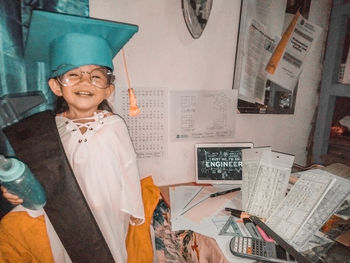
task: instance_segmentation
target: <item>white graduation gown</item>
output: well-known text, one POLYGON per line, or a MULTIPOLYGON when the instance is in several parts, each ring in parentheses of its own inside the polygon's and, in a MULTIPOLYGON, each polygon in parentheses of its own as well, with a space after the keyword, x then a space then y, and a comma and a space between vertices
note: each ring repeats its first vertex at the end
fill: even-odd
POLYGON ((136 156, 125 122, 118 115, 113 115, 105 116, 109 112, 103 111, 94 115, 88 123, 82 125, 77 123, 62 116, 56 116, 56 124, 67 156, 76 178, 103 235, 116 262, 126 262, 126 256, 125 238, 127 233, 130 215, 134 217, 144 219, 144 211, 141 192, 139 175, 136 160, 136 156), (81 133, 80 126, 85 126, 87 129, 85 133, 81 133))

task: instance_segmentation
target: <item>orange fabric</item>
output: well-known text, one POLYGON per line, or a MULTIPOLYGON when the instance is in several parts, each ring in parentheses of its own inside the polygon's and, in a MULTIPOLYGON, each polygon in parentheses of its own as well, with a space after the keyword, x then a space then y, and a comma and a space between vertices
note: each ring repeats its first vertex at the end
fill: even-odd
POLYGON ((153 215, 154 210, 158 203, 160 196, 160 191, 158 187, 154 185, 153 180, 151 176, 141 179, 142 198, 143 198, 145 214, 145 221, 143 224, 134 226, 129 224, 129 228, 126 240, 127 253, 128 253, 127 263, 149 263, 153 262, 153 250, 150 230, 150 226, 153 215))
MULTIPOLYGON (((0 263, 16 263, 20 262, 37 263, 54 263, 54 259, 52 253, 50 244, 46 229, 45 220, 44 216, 40 216, 36 218, 32 218, 27 212, 11 212, 4 216, 0 222, 0 263)), ((158 187, 154 185, 151 175, 141 180, 142 194, 145 212, 145 223, 135 226, 129 225, 128 235, 127 233, 126 243, 128 255, 127 263, 149 263, 153 262, 153 250, 150 230, 150 226, 154 210, 158 203, 160 195, 160 191, 158 187)))
POLYGON ((268 63, 266 67, 266 71, 271 74, 274 74, 275 71, 287 45, 291 35, 292 35, 298 19, 300 15, 300 11, 298 10, 288 27, 284 33, 268 63))
POLYGON ((41 263, 43 262, 48 263, 54 263, 54 259, 51 250, 49 239, 47 234, 44 215, 33 219, 27 212, 17 211, 19 212, 11 212, 4 216, 0 222, 0 263, 16 263, 20 262, 41 263))

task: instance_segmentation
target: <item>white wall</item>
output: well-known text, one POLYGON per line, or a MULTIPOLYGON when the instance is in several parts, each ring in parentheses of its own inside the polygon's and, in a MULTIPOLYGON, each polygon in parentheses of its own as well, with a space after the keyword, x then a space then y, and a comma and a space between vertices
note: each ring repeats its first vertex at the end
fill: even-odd
MULTIPOLYGON (((139 31, 125 47, 127 57, 129 74, 134 87, 165 87, 172 90, 207 89, 232 89, 232 84, 240 2, 239 0, 214 0, 211 14, 206 28, 201 37, 196 40, 191 37, 185 24, 182 13, 180 0, 90 0, 90 16, 139 25, 139 31)), ((325 39, 325 33, 308 61, 301 76, 298 90, 294 115, 263 115, 239 114, 236 118, 236 136, 230 141, 253 141, 256 146, 272 146, 273 150, 294 154, 296 163, 304 166, 306 159, 306 148, 311 126, 311 122, 318 100, 316 91, 319 84, 322 62, 321 58, 325 39)), ((194 173, 193 142, 169 142, 169 161, 156 163, 142 161, 139 168, 144 175, 151 173, 158 184, 178 183, 193 180, 194 173)), ((330 0, 312 0, 312 4, 309 18, 311 22, 327 29, 328 21, 328 9, 330 0)), ((118 85, 127 86, 121 62, 121 58, 118 54, 115 60, 118 85)))

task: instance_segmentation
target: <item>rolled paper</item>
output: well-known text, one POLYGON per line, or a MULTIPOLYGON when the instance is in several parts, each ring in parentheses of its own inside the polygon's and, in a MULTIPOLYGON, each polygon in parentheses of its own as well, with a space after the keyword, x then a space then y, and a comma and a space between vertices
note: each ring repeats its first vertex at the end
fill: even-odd
POLYGON ((294 17, 287 28, 277 46, 266 67, 266 71, 271 74, 274 74, 275 71, 282 56, 295 27, 298 19, 300 15, 300 11, 298 10, 294 17))

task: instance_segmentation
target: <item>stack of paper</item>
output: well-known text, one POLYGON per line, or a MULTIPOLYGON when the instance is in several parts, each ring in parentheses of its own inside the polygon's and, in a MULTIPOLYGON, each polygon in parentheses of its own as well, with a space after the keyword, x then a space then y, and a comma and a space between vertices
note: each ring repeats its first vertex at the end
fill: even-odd
POLYGON ((273 212, 266 222, 274 231, 291 244, 295 248, 300 251, 304 251, 312 248, 311 240, 315 234, 336 211, 336 210, 344 201, 350 193, 350 181, 346 179, 336 176, 326 171, 317 169, 313 169, 296 174, 299 178, 286 197, 273 212))
POLYGON ((229 243, 233 235, 236 235, 235 231, 240 231, 242 235, 249 236, 242 225, 243 224, 237 222, 238 218, 234 218, 234 222, 226 229, 225 227, 230 219, 233 218, 229 212, 225 211, 225 207, 235 208, 241 210, 241 190, 212 198, 207 197, 211 194, 241 186, 225 185, 216 185, 214 186, 184 186, 170 187, 169 190, 170 194, 171 220, 172 231, 183 230, 191 230, 206 236, 214 238, 225 256, 231 262, 243 263, 252 262, 251 260, 237 257, 232 254, 229 249, 229 243), (240 229, 232 229, 233 224, 240 229))
MULTIPOLYGON (((183 186, 169 187, 171 211, 172 229, 173 231, 178 230, 190 229, 208 235, 208 231, 210 228, 201 229, 202 225, 206 225, 208 221, 211 221, 215 216, 229 204, 230 206, 241 210, 241 195, 240 191, 233 192, 215 197, 211 198, 210 195, 211 194, 239 187, 240 186, 224 185, 219 185, 215 186, 183 186)), ((213 229, 213 234, 216 235, 218 231, 214 226, 213 229)))
POLYGON ((294 160, 294 156, 273 151, 269 148, 255 148, 251 149, 246 149, 242 150, 242 154, 243 168, 242 166, 243 176, 242 188, 243 196, 243 208, 248 213, 263 218, 268 218, 285 196, 288 186, 292 165, 294 160))

